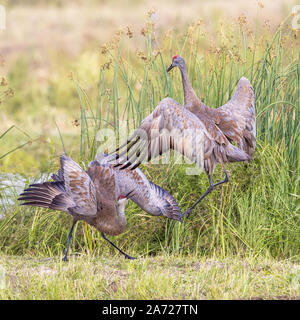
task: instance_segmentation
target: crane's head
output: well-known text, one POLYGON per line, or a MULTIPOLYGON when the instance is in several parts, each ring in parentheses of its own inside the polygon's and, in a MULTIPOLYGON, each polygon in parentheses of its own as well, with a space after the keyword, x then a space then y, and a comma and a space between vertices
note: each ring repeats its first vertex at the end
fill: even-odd
POLYGON ((171 65, 167 68, 167 72, 168 72, 174 68, 174 67, 178 67, 180 68, 185 66, 185 62, 183 58, 181 56, 177 55, 176 55, 174 56, 173 56, 171 65))
POLYGON ((121 194, 118 198, 117 202, 119 206, 119 204, 126 204, 128 200, 128 199, 125 195, 121 194))
POLYGON ((130 197, 131 194, 132 196, 133 190, 131 191, 125 195, 124 194, 120 194, 118 197, 117 203, 117 207, 119 210, 123 212, 125 209, 125 207, 130 197))

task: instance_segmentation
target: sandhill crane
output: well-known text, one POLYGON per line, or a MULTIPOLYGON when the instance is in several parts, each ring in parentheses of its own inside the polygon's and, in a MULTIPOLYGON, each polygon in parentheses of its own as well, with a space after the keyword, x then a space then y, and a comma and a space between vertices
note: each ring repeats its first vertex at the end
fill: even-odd
POLYGON ((181 74, 184 93, 184 107, 196 115, 203 123, 212 137, 220 144, 228 142, 224 138, 231 142, 236 142, 241 150, 245 151, 252 159, 256 144, 256 129, 255 106, 255 97, 254 90, 249 81, 249 80, 244 77, 241 78, 238 83, 237 88, 232 98, 224 105, 216 109, 209 108, 200 100, 194 91, 188 76, 185 62, 183 58, 177 55, 172 58, 172 62, 167 70, 168 72, 175 67, 179 67, 181 74), (222 131, 223 135, 219 135, 219 129, 222 131))
POLYGON ((188 76, 184 59, 178 55, 173 57, 171 64, 167 70, 168 72, 175 67, 180 68, 184 92, 184 107, 171 98, 166 98, 161 101, 150 115, 144 119, 139 127, 126 143, 110 154, 111 159, 118 159, 120 150, 122 155, 127 154, 127 162, 119 160, 120 169, 131 168, 132 170, 139 166, 147 157, 148 161, 158 155, 168 151, 168 147, 181 153, 196 163, 201 166, 197 151, 203 152, 203 166, 208 176, 210 186, 202 196, 197 200, 195 204, 186 211, 182 216, 188 216, 198 203, 218 185, 230 181, 224 163, 231 162, 248 161, 252 159, 256 145, 255 110, 255 94, 250 82, 244 77, 239 80, 236 91, 230 100, 225 105, 213 110, 200 101, 193 89, 188 76), (225 174, 225 179, 213 184, 212 178, 217 162, 221 164, 225 174), (164 143, 166 139, 165 132, 166 128, 169 132, 176 129, 177 137, 170 136, 169 144, 164 143), (187 129, 191 131, 190 135, 191 139, 187 140, 184 134, 187 129), (203 139, 197 140, 197 131, 203 133, 203 139), (133 151, 127 152, 134 147, 133 151), (158 148, 153 148, 154 144, 158 148), (138 133, 143 131, 145 134, 138 133), (127 150, 123 151, 125 146, 127 150))
POLYGON ((165 190, 148 180, 141 170, 137 170, 133 171, 129 170, 119 171, 106 161, 106 156, 100 153, 89 165, 86 172, 74 161, 64 155, 60 157, 60 169, 57 174, 52 175, 53 182, 47 182, 36 184, 32 184, 20 194, 19 200, 25 201, 22 205, 43 207, 67 212, 73 216, 73 222, 69 234, 67 248, 63 260, 67 262, 67 256, 74 226, 78 220, 83 220, 94 227, 101 232, 102 237, 110 243, 128 259, 135 259, 125 253, 106 237, 105 233, 112 235, 117 235, 123 233, 126 228, 125 206, 129 198, 137 203, 141 208, 150 214, 156 216, 162 215, 175 220, 181 221, 182 214, 174 198, 165 190))

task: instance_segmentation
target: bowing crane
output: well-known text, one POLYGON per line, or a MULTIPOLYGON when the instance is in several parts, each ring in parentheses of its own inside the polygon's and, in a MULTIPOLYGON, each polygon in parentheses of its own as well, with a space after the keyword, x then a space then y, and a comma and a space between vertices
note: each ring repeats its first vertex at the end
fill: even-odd
POLYGON ((256 145, 255 98, 254 90, 248 79, 243 77, 239 80, 236 91, 230 100, 224 105, 216 109, 209 108, 199 99, 193 89, 187 73, 185 61, 182 57, 175 55, 171 64, 167 70, 168 72, 175 67, 179 68, 181 72, 184 95, 184 107, 171 98, 166 98, 161 101, 150 115, 143 120, 140 126, 126 142, 109 155, 113 161, 122 155, 118 162, 117 166, 123 165, 119 169, 131 168, 133 170, 141 164, 147 157, 147 161, 171 149, 175 150, 181 153, 204 169, 209 179, 209 187, 201 197, 182 216, 188 216, 198 203, 217 186, 229 181, 228 174, 225 167, 225 163, 230 162, 248 161, 252 159, 256 145), (212 178, 217 163, 221 164, 225 174, 225 179, 214 184, 212 178), (166 130, 169 132, 176 131, 177 135, 166 135, 166 130), (200 131, 203 139, 197 139, 200 131), (189 130, 189 139, 184 133, 189 130), (127 161, 122 161, 127 153, 127 161))
POLYGON ((30 185, 29 188, 25 189, 18 199, 24 201, 21 205, 35 206, 68 212, 73 218, 73 222, 69 234, 67 248, 63 260, 67 262, 67 256, 74 226, 78 220, 83 220, 94 227, 101 232, 102 237, 112 245, 128 259, 135 259, 125 253, 106 237, 105 233, 112 235, 117 235, 123 233, 126 228, 125 206, 129 198, 136 203, 145 211, 152 215, 157 216, 162 215, 171 219, 181 221, 182 215, 176 202, 172 196, 165 190, 148 180, 141 170, 137 170, 133 171, 129 170, 120 171, 111 164, 106 161, 106 155, 100 153, 89 165, 86 172, 74 161, 64 155, 60 157, 60 169, 57 174, 52 175, 53 181, 30 185))

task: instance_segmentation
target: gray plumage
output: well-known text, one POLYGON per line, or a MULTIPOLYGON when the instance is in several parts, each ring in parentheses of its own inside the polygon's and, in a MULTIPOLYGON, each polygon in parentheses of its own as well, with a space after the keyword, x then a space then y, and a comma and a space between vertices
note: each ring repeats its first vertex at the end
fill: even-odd
POLYGON ((127 141, 127 142, 110 154, 110 159, 118 159, 118 166, 122 169, 129 168, 133 170, 141 164, 164 153, 170 149, 176 150, 204 169, 208 176, 210 185, 209 189, 202 196, 184 215, 188 215, 195 206, 216 186, 229 181, 225 166, 226 162, 248 161, 252 159, 256 145, 255 96, 253 88, 248 79, 243 77, 239 80, 236 91, 230 100, 224 105, 216 109, 209 108, 198 98, 189 80, 184 59, 178 55, 173 57, 171 66, 167 69, 168 72, 175 67, 180 69, 184 93, 184 107, 170 97, 161 100, 152 113, 142 121, 141 125, 127 141), (225 173, 225 179, 215 184, 212 181, 212 176, 218 163, 220 163, 225 173))
MULTIPOLYGON (((68 252, 69 244, 74 224, 79 220, 84 220, 101 232, 102 236, 107 240, 129 259, 130 257, 114 245, 111 241, 107 239, 104 233, 112 235, 117 235, 125 231, 127 223, 125 213, 125 207, 129 198, 137 203, 141 208, 150 214, 158 216, 162 215, 169 218, 181 221, 182 215, 178 206, 174 199, 167 191, 156 185, 148 180, 141 170, 133 171, 130 170, 120 171, 107 161, 104 154, 96 156, 95 160, 90 163, 86 172, 73 160, 65 156, 61 156, 60 161, 61 167, 58 173, 52 175, 53 181, 30 185, 20 196, 18 200, 24 201, 22 205, 36 206, 68 212, 73 218, 73 224, 70 232, 67 250, 68 252)), ((67 260, 67 252, 64 259, 67 260)))

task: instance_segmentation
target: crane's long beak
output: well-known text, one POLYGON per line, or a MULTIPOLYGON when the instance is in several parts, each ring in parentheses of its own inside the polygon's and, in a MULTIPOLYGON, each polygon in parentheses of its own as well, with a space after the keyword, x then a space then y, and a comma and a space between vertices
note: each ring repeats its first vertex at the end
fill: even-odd
POLYGON ((167 69, 166 71, 168 72, 174 68, 175 67, 172 63, 167 69))
POLYGON ((130 195, 133 195, 133 191, 135 190, 132 190, 128 193, 127 194, 125 197, 128 199, 130 195))

